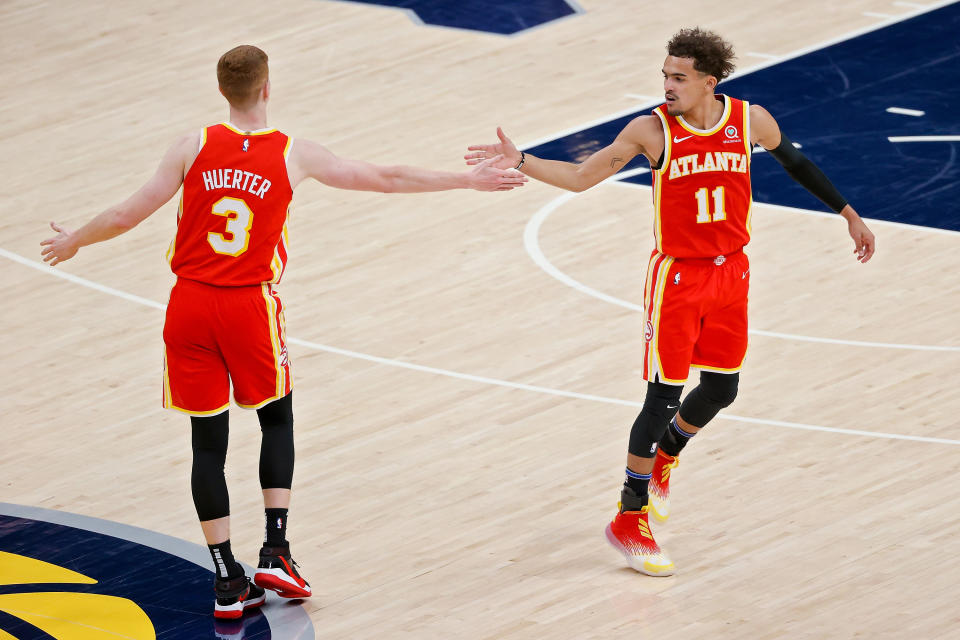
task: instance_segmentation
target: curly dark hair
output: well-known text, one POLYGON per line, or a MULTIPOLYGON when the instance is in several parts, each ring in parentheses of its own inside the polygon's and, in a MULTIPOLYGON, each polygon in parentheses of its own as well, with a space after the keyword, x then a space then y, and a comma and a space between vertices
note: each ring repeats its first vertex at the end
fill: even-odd
POLYGON ((680 30, 671 38, 666 47, 668 55, 676 57, 693 58, 695 70, 714 76, 719 82, 731 74, 735 68, 732 61, 735 57, 732 45, 727 42, 714 32, 695 27, 680 30))

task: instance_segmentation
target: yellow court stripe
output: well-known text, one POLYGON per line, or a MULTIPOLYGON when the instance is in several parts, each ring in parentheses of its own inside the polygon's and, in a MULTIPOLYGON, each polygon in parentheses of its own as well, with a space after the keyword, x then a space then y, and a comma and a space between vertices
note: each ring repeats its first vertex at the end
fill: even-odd
POLYGON ((156 640, 156 632, 148 616, 138 605, 129 599, 100 594, 60 592, 0 594, 0 610, 23 620, 55 638, 75 640, 156 640))
POLYGON ((0 585, 51 583, 74 584, 96 584, 97 580, 57 565, 26 556, 0 551, 0 585))

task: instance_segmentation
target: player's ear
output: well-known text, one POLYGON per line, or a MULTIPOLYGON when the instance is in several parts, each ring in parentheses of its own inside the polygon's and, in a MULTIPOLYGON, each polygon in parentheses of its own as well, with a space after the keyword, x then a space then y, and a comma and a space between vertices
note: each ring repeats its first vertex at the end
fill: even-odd
POLYGON ((718 83, 718 79, 713 75, 707 74, 706 77, 706 88, 712 92, 716 87, 718 83))
POLYGON ((262 90, 262 98, 265 103, 269 100, 270 90, 270 82, 269 77, 265 83, 262 90))

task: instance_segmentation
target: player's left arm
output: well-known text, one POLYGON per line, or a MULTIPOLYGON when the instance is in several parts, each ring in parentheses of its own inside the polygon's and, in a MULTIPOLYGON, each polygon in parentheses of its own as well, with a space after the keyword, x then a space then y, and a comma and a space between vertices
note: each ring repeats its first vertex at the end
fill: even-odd
POLYGON ((784 168, 792 178, 825 204, 846 219, 849 233, 855 244, 855 253, 859 261, 865 263, 871 258, 875 251, 875 237, 854 209, 818 167, 808 158, 796 148, 786 135, 782 133, 776 121, 770 113, 758 105, 750 105, 751 144, 761 144, 784 168))
POLYGON ((196 135, 188 135, 177 140, 166 152, 155 173, 141 188, 123 202, 107 209, 74 232, 53 221, 49 225, 58 234, 41 242, 43 260, 52 266, 72 258, 81 247, 110 239, 131 229, 151 215, 174 196, 182 184, 190 149, 196 146, 196 135))

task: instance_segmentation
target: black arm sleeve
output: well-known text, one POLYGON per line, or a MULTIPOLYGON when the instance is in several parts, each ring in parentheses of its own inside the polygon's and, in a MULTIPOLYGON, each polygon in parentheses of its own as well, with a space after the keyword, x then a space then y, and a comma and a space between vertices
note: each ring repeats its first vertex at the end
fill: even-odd
POLYGON ((838 213, 846 206, 847 201, 818 167, 808 158, 793 146, 793 144, 787 136, 781 132, 781 141, 778 147, 769 151, 774 158, 782 165, 790 177, 806 189, 834 211, 838 213))

